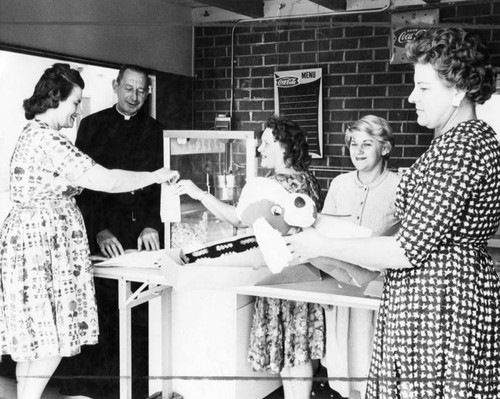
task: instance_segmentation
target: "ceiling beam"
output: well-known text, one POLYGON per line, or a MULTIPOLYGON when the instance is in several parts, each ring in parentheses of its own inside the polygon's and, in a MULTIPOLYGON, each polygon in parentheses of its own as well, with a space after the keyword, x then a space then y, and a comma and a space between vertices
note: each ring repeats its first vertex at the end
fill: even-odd
POLYGON ((332 10, 346 10, 347 4, 347 0, 308 0, 311 2, 319 5, 332 10))
POLYGON ((253 18, 260 18, 264 16, 264 4, 263 0, 196 0, 201 3, 206 5, 215 7, 238 14, 244 15, 253 18))

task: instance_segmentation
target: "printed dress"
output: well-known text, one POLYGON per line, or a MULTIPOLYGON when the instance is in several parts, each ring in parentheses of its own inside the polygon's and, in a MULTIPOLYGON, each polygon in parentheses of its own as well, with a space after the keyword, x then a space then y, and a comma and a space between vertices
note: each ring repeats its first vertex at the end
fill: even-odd
MULTIPOLYGON (((316 304, 273 298, 257 297, 255 304, 250 337, 249 354, 248 359, 254 371, 265 371, 273 373, 280 373, 282 369, 299 365, 314 359, 321 359, 325 352, 325 336, 324 315, 322 305, 316 304)), ((289 175, 280 174, 267 177, 277 181, 290 192, 296 192, 309 195, 315 202, 317 209, 321 209, 320 189, 314 177, 306 172, 289 175)))
POLYGON ((460 124, 446 133, 434 139, 429 149, 402 178, 396 201, 397 214, 403 222, 396 237, 413 267, 408 269, 388 270, 386 277, 378 322, 367 394, 367 398, 402 398, 491 399, 500 397, 500 282, 486 249, 487 241, 498 228, 500 217, 500 150, 494 131, 482 121, 472 120, 460 124))
POLYGON ((25 127, 18 140, 10 164, 10 196, 13 207, 3 224, 0 237, 0 354, 10 354, 14 361, 24 361, 53 356, 71 356, 79 353, 82 344, 97 344, 98 326, 93 280, 86 233, 82 217, 74 199, 82 189, 71 184, 73 180, 93 166, 94 161, 74 147, 64 135, 37 121, 32 121, 25 127))

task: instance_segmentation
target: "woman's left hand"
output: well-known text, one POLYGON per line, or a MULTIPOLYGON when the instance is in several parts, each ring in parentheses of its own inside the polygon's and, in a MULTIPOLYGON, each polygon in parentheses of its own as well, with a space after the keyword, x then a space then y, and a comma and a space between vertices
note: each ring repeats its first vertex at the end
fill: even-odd
POLYGON ((324 239, 317 231, 315 228, 308 228, 299 233, 283 237, 296 263, 304 263, 313 258, 321 256, 320 249, 324 239))

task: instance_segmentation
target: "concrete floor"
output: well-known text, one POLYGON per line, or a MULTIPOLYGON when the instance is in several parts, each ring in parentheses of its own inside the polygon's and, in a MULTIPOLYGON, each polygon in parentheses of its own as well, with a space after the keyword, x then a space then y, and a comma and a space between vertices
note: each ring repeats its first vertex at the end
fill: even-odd
MULTIPOLYGON (((328 387, 326 369, 322 366, 315 375, 315 381, 313 385, 313 392, 310 399, 346 399, 328 387), (324 381, 320 380, 325 377, 324 381)), ((0 376, 0 399, 16 399, 16 383, 14 379, 8 377, 0 376)), ((61 395, 56 387, 51 387, 50 382, 41 399, 93 399, 89 397, 80 395, 74 396, 61 395)), ((284 399, 282 387, 281 387, 276 390, 263 399, 284 399)), ((157 397, 154 395, 149 398, 157 397)))
MULTIPOLYGON (((321 366, 316 372, 314 376, 315 380, 313 383, 313 389, 311 395, 311 399, 346 399, 348 398, 343 398, 340 394, 329 387, 328 382, 327 370, 321 366)), ((284 395, 282 387, 280 387, 273 392, 268 395, 263 399, 284 399, 284 395)))
MULTIPOLYGON (((15 380, 8 378, 4 377, 0 377, 0 399, 16 399, 16 384, 15 380)), ((61 395, 55 388, 47 387, 41 399, 92 399, 85 396, 67 396, 61 395)))

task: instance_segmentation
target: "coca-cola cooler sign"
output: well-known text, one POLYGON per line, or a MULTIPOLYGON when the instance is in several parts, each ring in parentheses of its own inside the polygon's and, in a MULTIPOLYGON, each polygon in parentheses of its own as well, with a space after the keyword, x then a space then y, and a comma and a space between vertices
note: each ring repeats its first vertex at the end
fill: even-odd
POLYGON ((323 122, 322 91, 322 69, 311 69, 284 71, 274 72, 274 78, 275 100, 275 113, 295 122, 305 131, 310 153, 314 157, 323 157, 323 122))
POLYGON ((401 64, 409 62, 405 53, 405 47, 407 43, 411 41, 422 31, 427 29, 426 25, 433 25, 438 23, 439 19, 439 9, 434 9, 418 10, 395 13, 392 14, 391 19, 392 44, 391 49, 391 64, 401 64))
POLYGON ((391 64, 400 64, 409 62, 406 56, 405 52, 405 48, 406 44, 414 39, 423 29, 419 28, 400 28, 402 29, 393 30, 392 52, 391 57, 391 64))

